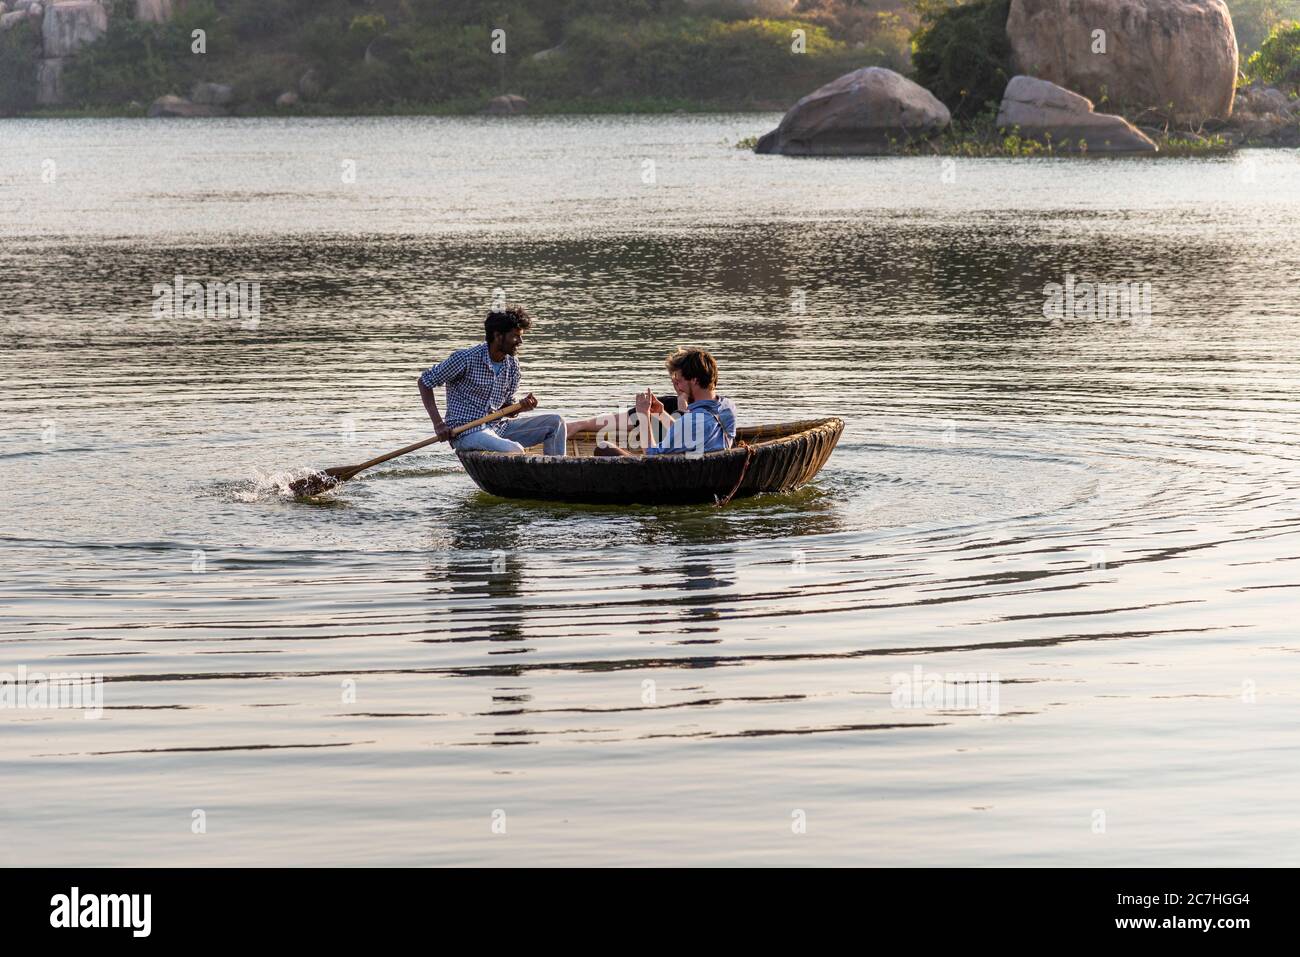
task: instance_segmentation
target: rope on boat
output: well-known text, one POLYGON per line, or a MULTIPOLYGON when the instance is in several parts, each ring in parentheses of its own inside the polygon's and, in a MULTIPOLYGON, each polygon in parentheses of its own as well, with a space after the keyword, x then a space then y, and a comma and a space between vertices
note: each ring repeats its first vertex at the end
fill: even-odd
POLYGON ((719 500, 715 498, 715 506, 720 508, 725 506, 729 503, 740 488, 755 453, 755 447, 743 441, 738 443, 746 449, 746 455, 742 468, 734 486, 726 496, 719 500))

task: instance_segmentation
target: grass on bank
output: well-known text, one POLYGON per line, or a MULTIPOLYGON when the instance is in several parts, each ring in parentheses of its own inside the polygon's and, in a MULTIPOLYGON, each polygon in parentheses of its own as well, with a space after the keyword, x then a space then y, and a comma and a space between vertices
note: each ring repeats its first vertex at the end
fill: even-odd
MULTIPOLYGON (((1082 153, 1063 148, 1067 144, 1053 143, 1049 136, 1041 140, 1022 135, 1018 128, 1004 129, 997 126, 995 112, 987 111, 971 119, 954 122, 937 137, 910 141, 891 141, 890 154, 905 156, 940 156, 966 158, 1009 157, 1015 158, 1060 156, 1079 157, 1082 153)), ((1185 131, 1168 130, 1151 135, 1158 148, 1157 157, 1221 156, 1238 148, 1218 134, 1204 136, 1185 131)), ((748 136, 735 142, 735 148, 753 151, 760 137, 748 136)))
MULTIPOLYGON (((969 158, 992 157, 1083 157, 1087 152, 1068 149, 1068 142, 1053 142, 1050 135, 1041 140, 1022 135, 1017 128, 999 130, 991 117, 983 117, 976 120, 952 125, 941 135, 931 140, 901 144, 898 152, 903 155, 931 155, 969 158)), ((1159 148, 1154 158, 1167 158, 1220 155, 1232 152, 1237 148, 1220 135, 1202 137, 1175 132, 1150 136, 1159 148)))

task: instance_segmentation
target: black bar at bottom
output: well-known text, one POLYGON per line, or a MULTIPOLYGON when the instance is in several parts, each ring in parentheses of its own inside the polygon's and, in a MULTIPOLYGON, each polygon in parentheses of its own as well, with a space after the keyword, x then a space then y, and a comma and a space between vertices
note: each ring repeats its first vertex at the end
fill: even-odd
POLYGON ((179 869, 36 869, 0 871, 0 918, 9 944, 30 938, 77 938, 78 944, 286 944, 294 947, 376 942, 376 935, 488 932, 484 944, 496 947, 511 933, 535 944, 557 936, 571 939, 606 925, 660 947, 675 946, 662 925, 702 924, 721 940, 738 943, 752 936, 762 943, 775 922, 814 940, 833 930, 860 942, 915 939, 920 947, 949 940, 965 947, 1028 931, 1053 933, 1055 942, 1128 939, 1145 944, 1196 938, 1227 947, 1264 943, 1288 927, 1282 909, 1294 877, 1289 869, 1195 869, 617 870, 179 869))

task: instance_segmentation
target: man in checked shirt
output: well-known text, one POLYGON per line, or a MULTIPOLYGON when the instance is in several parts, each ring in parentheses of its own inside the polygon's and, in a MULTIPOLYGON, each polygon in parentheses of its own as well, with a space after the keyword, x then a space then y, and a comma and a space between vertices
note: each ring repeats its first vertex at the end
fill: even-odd
MULTIPOLYGON (((455 352, 420 376, 418 389, 438 437, 449 438, 451 430, 463 424, 485 416, 513 403, 520 378, 520 368, 515 354, 532 320, 522 306, 510 305, 503 310, 489 312, 485 322, 485 343, 455 352), (445 421, 440 413, 433 389, 446 385, 447 415, 445 421)), ((541 442, 545 455, 564 455, 566 450, 566 425, 561 415, 549 413, 521 418, 512 416, 469 430, 451 441, 456 450, 481 450, 516 453, 541 442)), ((522 401, 527 411, 537 407, 537 400, 530 392, 522 401)))

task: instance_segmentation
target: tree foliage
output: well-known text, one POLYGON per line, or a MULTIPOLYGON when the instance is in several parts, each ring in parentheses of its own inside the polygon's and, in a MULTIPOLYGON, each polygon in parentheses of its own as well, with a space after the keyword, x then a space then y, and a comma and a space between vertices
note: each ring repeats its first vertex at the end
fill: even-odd
POLYGON ((1300 87, 1300 23, 1292 22, 1278 25, 1259 48, 1248 60, 1244 72, 1251 81, 1277 86, 1300 87))
POLYGON ((29 110, 35 106, 37 86, 36 79, 37 60, 40 52, 40 37, 38 28, 28 20, 13 28, 0 34, 0 116, 10 116, 29 110))
POLYGON ((313 70, 320 87, 318 108, 379 111, 476 104, 503 92, 520 93, 543 107, 549 102, 590 104, 653 101, 739 107, 754 104, 787 104, 847 71, 873 64, 906 70, 908 20, 856 0, 821 0, 804 4, 820 19, 762 19, 736 0, 708 3, 660 0, 188 0, 169 24, 139 24, 126 15, 112 17, 108 32, 67 65, 64 84, 74 105, 110 105, 188 91, 194 82, 205 79, 234 86, 237 107, 270 108, 279 92, 296 88, 303 73, 313 70), (195 55, 190 50, 190 31, 198 27, 207 32, 207 54, 195 55), (505 30, 506 53, 491 50, 494 30, 505 30))
POLYGON ((1010 42, 1005 31, 1011 0, 972 0, 948 6, 930 1, 920 6, 921 25, 912 42, 912 61, 915 81, 930 91, 947 106, 955 119, 968 119, 997 106, 1013 73, 1010 42))

